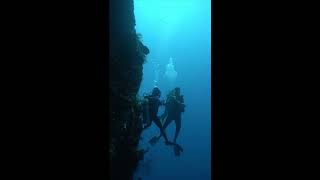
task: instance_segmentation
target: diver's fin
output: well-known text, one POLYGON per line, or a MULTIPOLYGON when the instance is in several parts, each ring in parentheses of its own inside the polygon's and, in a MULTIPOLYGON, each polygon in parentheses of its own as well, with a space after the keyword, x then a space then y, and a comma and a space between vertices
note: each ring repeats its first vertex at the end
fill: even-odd
POLYGON ((174 152, 175 156, 180 156, 181 152, 183 152, 183 148, 178 144, 174 143, 173 145, 174 145, 173 149, 174 147, 174 152))
POLYGON ((164 143, 168 146, 171 145, 175 145, 175 143, 168 141, 164 143))
POLYGON ((173 145, 174 146, 173 149, 174 147, 174 152, 176 156, 180 156, 180 152, 183 152, 183 148, 178 144, 168 141, 167 140, 166 145, 173 145))
POLYGON ((175 144, 175 146, 179 151, 183 152, 183 148, 178 144, 175 144))
POLYGON ((159 138, 156 136, 154 136, 149 142, 152 146, 156 144, 160 138, 159 138))
POLYGON ((179 144, 168 141, 167 143, 166 141, 166 145, 172 145, 180 151, 183 152, 183 149, 179 144))
POLYGON ((179 146, 174 146, 174 152, 175 156, 180 156, 180 152, 181 152, 179 148, 177 147, 179 146))

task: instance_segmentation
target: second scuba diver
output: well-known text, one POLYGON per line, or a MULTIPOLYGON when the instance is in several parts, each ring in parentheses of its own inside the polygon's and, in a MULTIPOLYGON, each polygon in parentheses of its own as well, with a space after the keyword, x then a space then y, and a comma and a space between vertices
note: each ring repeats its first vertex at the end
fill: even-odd
MULTIPOLYGON (((163 131, 165 133, 161 133, 158 137, 156 136, 152 138, 149 142, 153 145, 163 136, 161 135, 166 133, 164 131, 168 125, 175 120, 176 128, 175 134, 173 142, 174 146, 174 151, 176 156, 179 156, 180 154, 183 150, 181 146, 176 143, 176 141, 180 132, 181 126, 181 116, 182 112, 184 112, 185 107, 183 95, 180 95, 180 88, 177 87, 168 94, 167 99, 165 105, 165 111, 161 116, 161 118, 164 123, 163 127, 162 125, 163 131)), ((167 142, 167 137, 164 137, 166 140, 167 142)))

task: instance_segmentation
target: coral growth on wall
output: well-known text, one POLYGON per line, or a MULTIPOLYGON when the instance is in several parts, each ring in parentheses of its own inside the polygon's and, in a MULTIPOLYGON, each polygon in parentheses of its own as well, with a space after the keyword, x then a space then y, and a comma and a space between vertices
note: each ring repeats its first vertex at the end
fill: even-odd
POLYGON ((141 43, 140 37, 135 30, 134 5, 133 0, 111 0, 110 3, 109 16, 110 20, 109 49, 110 54, 109 61, 109 84, 110 94, 109 111, 110 131, 109 148, 111 175, 111 179, 117 180, 119 179, 124 180, 126 179, 131 180, 139 161, 142 157, 144 152, 137 149, 142 130, 142 126, 139 113, 140 111, 139 100, 137 99, 137 95, 142 79, 143 64, 145 60, 145 56, 149 53, 149 49, 141 43))

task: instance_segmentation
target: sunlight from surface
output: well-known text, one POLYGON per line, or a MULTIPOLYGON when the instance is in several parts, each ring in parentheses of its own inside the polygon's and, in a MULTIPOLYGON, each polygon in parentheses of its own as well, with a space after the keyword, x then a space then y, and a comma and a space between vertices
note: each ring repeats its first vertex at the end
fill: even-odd
MULTIPOLYGON (((157 31, 161 32, 160 36, 161 36, 164 41, 168 41, 174 33, 178 30, 180 25, 186 21, 190 20, 196 11, 194 4, 197 1, 193 0, 184 0, 186 1, 178 0, 135 0, 135 14, 137 14, 140 19, 137 19, 137 22, 143 22, 144 24, 148 24, 153 27, 157 29, 157 31), (143 14, 143 16, 139 16, 138 14, 143 14)), ((136 24, 139 26, 139 23, 136 24)))

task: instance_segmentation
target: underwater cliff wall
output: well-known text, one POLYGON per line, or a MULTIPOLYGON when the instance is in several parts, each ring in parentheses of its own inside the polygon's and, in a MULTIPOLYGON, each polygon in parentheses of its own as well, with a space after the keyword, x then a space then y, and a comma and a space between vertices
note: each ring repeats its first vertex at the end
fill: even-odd
POLYGON ((109 38, 109 50, 110 54, 109 61, 109 98, 109 111, 110 129, 109 150, 111 174, 111 179, 131 180, 139 160, 143 154, 143 152, 137 150, 137 148, 142 130, 142 125, 139 119, 139 109, 138 102, 136 98, 142 79, 143 64, 145 57, 143 50, 144 47, 138 37, 135 28, 134 5, 133 0, 111 0, 109 8, 109 21, 110 25, 109 38))

